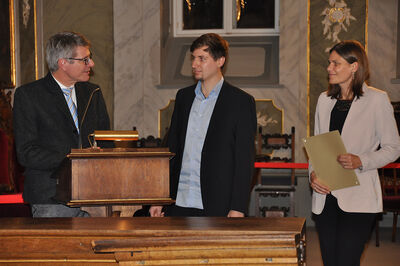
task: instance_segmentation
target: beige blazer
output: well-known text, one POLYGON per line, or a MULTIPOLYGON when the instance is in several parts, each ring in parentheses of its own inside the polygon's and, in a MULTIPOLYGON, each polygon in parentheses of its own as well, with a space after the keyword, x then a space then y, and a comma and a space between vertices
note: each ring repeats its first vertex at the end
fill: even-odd
MULTIPOLYGON (((377 169, 387 164, 396 160, 400 155, 400 139, 396 123, 393 112, 393 108, 386 92, 363 84, 363 90, 364 94, 359 99, 355 98, 353 101, 342 130, 341 136, 347 151, 360 157, 363 168, 362 172, 356 168, 355 172, 361 185, 332 191, 332 194, 337 198, 339 207, 344 211, 349 212, 354 212, 373 213, 382 212, 382 201, 381 188, 377 169), (379 145, 382 147, 377 151, 379 145)), ((315 135, 329 132, 330 118, 331 112, 337 100, 327 96, 327 92, 323 92, 319 97, 316 109, 315 118, 315 135)), ((326 196, 313 191, 312 200, 312 212, 316 214, 320 214, 324 207, 326 196)), ((312 165, 308 171, 312 172, 312 165)))

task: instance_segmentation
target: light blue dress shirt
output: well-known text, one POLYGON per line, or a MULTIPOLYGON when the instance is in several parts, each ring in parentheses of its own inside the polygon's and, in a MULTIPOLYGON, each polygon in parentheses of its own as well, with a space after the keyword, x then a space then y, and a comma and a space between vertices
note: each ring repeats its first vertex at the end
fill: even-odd
POLYGON ((223 83, 224 79, 222 78, 215 86, 206 99, 201 90, 201 82, 198 81, 195 91, 195 98, 193 102, 189 116, 183 156, 176 200, 176 205, 182 207, 203 209, 201 190, 200 177, 201 155, 205 138, 213 111, 223 83))

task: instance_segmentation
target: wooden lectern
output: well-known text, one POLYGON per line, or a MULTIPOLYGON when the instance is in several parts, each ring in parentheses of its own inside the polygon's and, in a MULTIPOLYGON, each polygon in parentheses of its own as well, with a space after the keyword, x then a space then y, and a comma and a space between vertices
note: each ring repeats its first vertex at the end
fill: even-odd
POLYGON ((169 204, 173 202, 170 197, 169 188, 169 158, 174 155, 168 151, 168 148, 116 148, 112 149, 72 149, 65 159, 56 175, 57 179, 57 193, 55 199, 70 206, 107 206, 116 205, 169 204))

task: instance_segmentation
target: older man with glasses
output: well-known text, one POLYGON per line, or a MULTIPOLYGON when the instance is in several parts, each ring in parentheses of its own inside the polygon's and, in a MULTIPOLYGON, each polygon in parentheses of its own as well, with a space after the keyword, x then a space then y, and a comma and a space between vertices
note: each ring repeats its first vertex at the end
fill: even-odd
POLYGON ((46 48, 46 59, 50 73, 43 78, 20 87, 16 90, 14 100, 14 130, 18 160, 25 169, 25 176, 23 197, 25 201, 30 203, 32 210, 33 217, 76 217, 89 216, 86 212, 57 203, 53 198, 56 193, 56 179, 52 178, 62 161, 72 148, 82 148, 89 147, 88 136, 95 130, 110 130, 110 122, 103 96, 98 86, 89 82, 91 68, 94 67, 94 62, 91 58, 90 43, 84 36, 73 32, 62 32, 54 35, 48 41, 46 48))

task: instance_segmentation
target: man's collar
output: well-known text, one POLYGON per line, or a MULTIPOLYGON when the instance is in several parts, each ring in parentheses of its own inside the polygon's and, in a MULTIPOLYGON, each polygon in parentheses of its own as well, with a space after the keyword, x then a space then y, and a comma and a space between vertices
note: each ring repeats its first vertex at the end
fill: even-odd
POLYGON ((62 89, 69 88, 73 88, 74 90, 75 86, 76 85, 69 86, 69 87, 64 85, 54 77, 54 76, 51 72, 51 74, 53 78, 60 87, 62 89))
MULTIPOLYGON (((219 94, 223 84, 225 78, 221 77, 220 81, 217 83, 209 94, 207 98, 214 98, 218 97, 219 94)), ((201 89, 202 87, 202 82, 199 80, 197 83, 195 90, 195 93, 197 97, 201 97, 201 99, 206 99, 206 98, 203 93, 201 89)))

